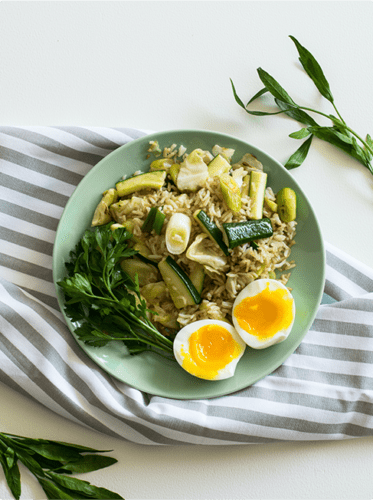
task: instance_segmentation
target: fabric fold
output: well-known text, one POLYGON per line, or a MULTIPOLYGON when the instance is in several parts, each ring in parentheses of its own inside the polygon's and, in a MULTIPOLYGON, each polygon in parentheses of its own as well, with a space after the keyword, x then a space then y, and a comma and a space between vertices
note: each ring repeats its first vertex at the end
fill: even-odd
POLYGON ((89 127, 0 127, 0 381, 15 390, 74 422, 106 434, 144 445, 223 445, 288 441, 345 439, 373 435, 373 270, 326 242, 326 269, 325 296, 311 328, 296 351, 274 372, 250 387, 223 397, 203 400, 181 401, 145 394, 113 378, 101 369, 81 350, 71 334, 58 307, 53 284, 51 258, 55 231, 65 203, 81 178, 102 158, 121 145, 147 134, 145 130, 89 127))

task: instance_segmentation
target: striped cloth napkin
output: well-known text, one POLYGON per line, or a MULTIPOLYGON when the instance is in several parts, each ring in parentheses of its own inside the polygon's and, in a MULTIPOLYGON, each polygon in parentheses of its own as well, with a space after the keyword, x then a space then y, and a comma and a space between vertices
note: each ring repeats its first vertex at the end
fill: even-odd
POLYGON ((311 329, 295 352, 273 373, 250 387, 230 395, 214 399, 185 401, 169 399, 145 394, 111 377, 91 361, 73 339, 58 308, 52 277, 52 251, 56 228, 64 207, 75 187, 92 166, 117 147, 146 134, 144 130, 104 128, 59 127, 0 127, 0 381, 22 394, 28 396, 68 419, 95 430, 139 444, 199 444, 210 445, 256 443, 279 441, 332 440, 373 435, 373 270, 326 243, 327 263, 325 293, 326 301, 320 307, 311 329))

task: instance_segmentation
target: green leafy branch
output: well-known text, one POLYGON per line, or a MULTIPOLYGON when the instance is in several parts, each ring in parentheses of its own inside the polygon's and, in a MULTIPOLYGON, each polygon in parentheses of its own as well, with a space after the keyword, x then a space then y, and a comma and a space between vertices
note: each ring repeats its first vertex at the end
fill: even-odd
POLYGON ((232 89, 236 101, 248 114, 258 116, 273 115, 283 113, 304 125, 305 127, 289 135, 295 139, 306 139, 296 151, 290 157, 284 166, 289 170, 300 166, 306 158, 312 142, 313 137, 323 140, 342 150, 365 166, 373 174, 372 160, 373 156, 373 140, 369 134, 364 139, 347 125, 337 108, 328 82, 320 66, 311 53, 292 36, 290 36, 298 51, 300 63, 319 91, 321 95, 331 103, 336 114, 327 114, 312 108, 298 105, 278 82, 262 68, 256 69, 264 87, 251 98, 246 105, 242 101, 237 94, 233 81, 231 80, 232 89), (248 105, 268 92, 272 95, 279 110, 272 112, 249 110, 248 105), (306 112, 308 111, 332 120, 332 126, 321 126, 306 112))
POLYGON ((66 265, 68 276, 58 283, 64 292, 66 298, 65 307, 66 314, 76 326, 75 333, 82 342, 95 347, 101 347, 111 341, 123 341, 131 354, 137 354, 146 350, 152 350, 173 359, 173 344, 172 340, 162 335, 148 318, 149 311, 140 293, 138 281, 132 279, 121 269, 121 261, 130 258, 138 252, 129 245, 132 235, 122 227, 112 231, 109 224, 91 230, 87 230, 70 255, 71 259, 66 265))
POLYGON ((95 486, 86 481, 71 477, 71 474, 77 474, 90 472, 105 468, 118 462, 115 458, 97 454, 108 450, 98 450, 91 448, 63 442, 40 439, 34 439, 0 432, 0 460, 8 486, 14 498, 18 500, 21 495, 21 478, 18 461, 22 463, 37 479, 44 491, 48 499, 61 499, 65 500, 86 499, 124 499, 120 495, 104 488, 95 486))

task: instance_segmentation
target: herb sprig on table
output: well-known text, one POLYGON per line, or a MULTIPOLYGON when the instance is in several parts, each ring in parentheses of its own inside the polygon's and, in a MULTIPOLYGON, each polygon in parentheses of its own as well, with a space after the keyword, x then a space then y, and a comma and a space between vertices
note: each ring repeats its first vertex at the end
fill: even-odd
POLYGON ((108 450, 100 450, 64 442, 29 438, 0 432, 0 460, 6 480, 14 498, 19 499, 21 495, 21 479, 18 461, 22 463, 37 479, 44 491, 48 499, 62 499, 66 500, 85 499, 124 499, 120 495, 105 488, 94 486, 87 481, 71 477, 71 474, 87 473, 111 466, 117 462, 115 458, 97 454, 108 450))
POLYGON ((82 342, 95 347, 101 347, 111 341, 123 341, 131 355, 137 354, 147 350, 152 350, 167 356, 173 356, 173 344, 171 340, 160 333, 147 317, 150 312, 140 294, 138 279, 132 280, 121 268, 121 261, 132 257, 138 252, 129 245, 132 235, 124 228, 118 228, 113 231, 110 224, 87 230, 70 255, 71 259, 66 265, 68 276, 57 284, 63 289, 66 298, 65 307, 66 314, 76 326, 75 333, 82 342))
POLYGON ((373 140, 369 134, 364 139, 347 125, 337 108, 328 82, 319 64, 314 57, 305 47, 301 45, 295 37, 290 36, 298 51, 300 63, 307 74, 312 80, 322 96, 330 102, 337 116, 333 114, 327 114, 312 108, 298 105, 285 90, 271 75, 261 68, 256 69, 264 87, 249 100, 246 106, 238 96, 232 80, 231 84, 236 102, 249 114, 257 116, 273 115, 284 113, 291 118, 306 126, 289 135, 295 139, 306 139, 285 164, 286 169, 292 169, 300 166, 306 158, 310 148, 313 137, 323 140, 342 150, 365 166, 373 174, 372 160, 373 156, 373 140), (279 110, 272 112, 257 111, 248 109, 249 105, 264 94, 270 92, 279 110), (320 126, 307 111, 320 115, 331 120, 332 126, 320 126))

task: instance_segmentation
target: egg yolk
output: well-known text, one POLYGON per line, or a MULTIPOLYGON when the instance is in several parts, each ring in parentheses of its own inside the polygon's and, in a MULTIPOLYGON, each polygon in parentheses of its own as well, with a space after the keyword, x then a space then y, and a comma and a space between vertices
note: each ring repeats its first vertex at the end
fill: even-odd
POLYGON ((239 326, 250 334, 255 336, 260 340, 265 340, 272 337, 279 331, 289 328, 293 320, 293 299, 286 290, 280 288, 273 290, 269 290, 269 283, 266 288, 256 295, 244 299, 234 308, 234 315, 238 322, 239 326))
POLYGON ((189 348, 188 353, 182 348, 183 362, 182 367, 191 374, 201 378, 209 379, 213 379, 218 375, 218 371, 223 368, 234 359, 238 357, 241 352, 242 348, 233 338, 228 330, 221 326, 212 324, 206 325, 193 332, 189 338, 189 348))

